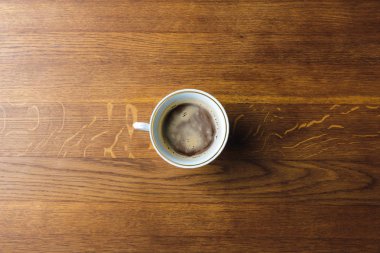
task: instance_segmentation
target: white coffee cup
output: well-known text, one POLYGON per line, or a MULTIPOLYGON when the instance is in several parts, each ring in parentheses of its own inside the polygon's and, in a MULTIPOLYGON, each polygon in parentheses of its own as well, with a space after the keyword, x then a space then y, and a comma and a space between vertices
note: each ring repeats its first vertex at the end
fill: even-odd
POLYGON ((194 89, 182 89, 174 92, 166 96, 157 104, 150 118, 150 123, 134 122, 133 127, 138 130, 148 131, 150 134, 150 138, 153 146, 156 151, 164 160, 173 165, 182 168, 188 168, 188 169, 200 167, 210 163, 221 153, 227 142, 229 131, 229 124, 227 115, 223 107, 218 100, 206 92, 194 89), (163 139, 162 130, 163 121, 167 113, 176 106, 185 103, 189 103, 196 104, 207 110, 214 119, 215 127, 215 131, 214 140, 209 148, 202 153, 191 156, 182 155, 174 152, 169 148, 168 148, 163 139))

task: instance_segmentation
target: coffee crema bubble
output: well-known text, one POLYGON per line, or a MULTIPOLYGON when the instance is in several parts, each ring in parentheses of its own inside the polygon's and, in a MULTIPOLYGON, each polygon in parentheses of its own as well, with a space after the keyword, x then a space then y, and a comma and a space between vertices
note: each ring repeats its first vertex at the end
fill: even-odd
POLYGON ((211 114, 205 109, 198 105, 190 103, 184 103, 175 107, 168 112, 163 121, 162 130, 162 136, 169 146, 169 148, 182 155, 191 156, 202 153, 208 149, 214 141, 215 127, 211 114))

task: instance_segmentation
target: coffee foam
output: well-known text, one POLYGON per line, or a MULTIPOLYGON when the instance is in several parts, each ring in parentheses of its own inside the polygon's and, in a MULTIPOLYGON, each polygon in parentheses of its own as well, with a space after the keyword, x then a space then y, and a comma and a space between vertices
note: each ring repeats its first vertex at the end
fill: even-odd
POLYGON ((185 103, 187 104, 181 104, 170 110, 164 119, 163 128, 162 130, 164 138, 170 147, 176 152, 183 155, 190 156, 201 153, 206 150, 213 143, 215 132, 215 128, 213 119, 207 110, 195 104, 185 103))

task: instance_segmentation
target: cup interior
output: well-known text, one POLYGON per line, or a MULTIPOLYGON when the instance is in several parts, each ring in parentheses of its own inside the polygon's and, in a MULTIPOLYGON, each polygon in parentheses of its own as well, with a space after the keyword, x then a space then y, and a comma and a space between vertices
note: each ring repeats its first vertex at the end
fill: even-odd
POLYGON ((160 101, 153 112, 151 117, 150 124, 151 129, 150 133, 151 141, 157 152, 164 160, 178 167, 187 168, 196 168, 208 164, 220 154, 226 144, 228 137, 229 128, 227 115, 221 104, 211 95, 203 91, 185 89, 170 94, 160 101), (207 110, 214 119, 215 127, 215 133, 214 140, 210 147, 203 152, 192 156, 188 156, 177 153, 166 144, 162 134, 163 122, 166 115, 168 113, 177 106, 184 103, 189 103, 198 105, 207 110))

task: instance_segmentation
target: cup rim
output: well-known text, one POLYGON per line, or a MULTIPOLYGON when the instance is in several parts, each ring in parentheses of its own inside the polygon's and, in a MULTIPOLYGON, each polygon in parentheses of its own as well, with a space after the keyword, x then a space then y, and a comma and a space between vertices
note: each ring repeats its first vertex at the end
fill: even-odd
POLYGON ((227 114, 224 108, 221 104, 215 97, 208 93, 201 90, 195 89, 182 89, 173 92, 167 95, 162 99, 158 102, 153 111, 150 118, 150 126, 152 126, 153 121, 156 114, 161 105, 169 98, 180 93, 184 93, 188 92, 201 94, 207 97, 217 104, 221 111, 224 117, 225 122, 226 130, 223 142, 219 147, 217 151, 207 160, 198 164, 191 165, 187 165, 176 163, 170 160, 160 152, 156 145, 152 129, 149 132, 151 142, 154 148, 160 157, 170 164, 180 168, 191 169, 200 167, 208 164, 215 160, 220 154, 223 150, 226 145, 228 139, 229 133, 229 123, 227 114))

